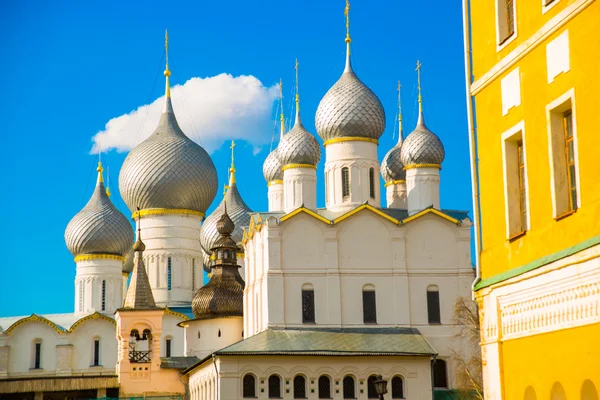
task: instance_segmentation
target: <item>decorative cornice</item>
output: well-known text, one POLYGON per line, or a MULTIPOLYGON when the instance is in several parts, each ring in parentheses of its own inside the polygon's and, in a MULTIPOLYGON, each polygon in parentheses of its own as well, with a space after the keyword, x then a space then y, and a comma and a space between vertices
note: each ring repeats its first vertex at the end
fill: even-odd
POLYGON ((388 182, 384 184, 384 187, 387 187, 398 184, 406 183, 406 181, 404 180, 394 180, 389 182, 388 182))
POLYGON ((117 260, 123 262, 125 261, 125 257, 117 255, 111 254, 80 254, 82 255, 77 255, 74 259, 75 263, 82 261, 88 261, 98 259, 108 259, 117 260))
POLYGON ((447 220, 452 223, 459 225, 460 225, 460 221, 447 215, 440 211, 433 208, 430 208, 423 210, 401 221, 404 225, 405 224, 423 216, 430 213, 434 214, 447 220))
POLYGON ((315 218, 328 225, 332 225, 332 221, 304 207, 301 207, 287 214, 280 218, 280 221, 283 222, 301 213, 304 213, 315 218))
POLYGON ((9 328, 6 329, 5 334, 9 334, 17 327, 25 323, 32 322, 40 322, 46 324, 54 329, 58 333, 60 334, 64 332, 64 329, 63 329, 50 320, 42 316, 39 316, 33 313, 31 316, 21 319, 12 324, 9 328))
POLYGON ((428 163, 423 163, 421 164, 414 164, 408 165, 403 168, 405 170, 420 168, 436 168, 441 170, 441 166, 440 164, 428 163))
POLYGON ((360 206, 337 218, 333 220, 333 224, 336 224, 361 211, 366 209, 378 215, 395 224, 399 225, 401 222, 386 214, 372 206, 368 204, 364 204, 360 206))
POLYGON ((299 168, 307 168, 314 169, 318 168, 314 165, 310 164, 301 164, 298 163, 294 164, 289 164, 285 165, 282 167, 282 171, 284 171, 288 169, 299 168))
POLYGON ((190 320, 190 318, 184 314, 170 309, 167 307, 165 307, 165 314, 167 315, 171 315, 176 316, 181 318, 185 321, 190 320))
POLYGON ((66 332, 69 333, 73 332, 74 329, 82 323, 89 320, 94 320, 99 319, 109 321, 113 323, 116 327, 116 322, 114 319, 102 314, 96 312, 92 314, 84 317, 76 321, 66 332))
POLYGON ((132 214, 132 219, 137 219, 139 215, 139 217, 151 216, 160 215, 189 215, 198 216, 202 218, 205 216, 205 213, 199 211, 188 209, 177 209, 155 208, 150 209, 145 209, 137 211, 132 214))
POLYGON ((351 141, 358 141, 374 143, 374 144, 378 145, 378 140, 373 138, 361 137, 357 137, 352 136, 348 137, 342 137, 330 139, 325 141, 324 143, 324 147, 325 147, 331 144, 346 142, 351 141))
POLYGON ((269 182, 268 181, 267 186, 278 185, 279 185, 283 184, 283 180, 274 180, 269 182))

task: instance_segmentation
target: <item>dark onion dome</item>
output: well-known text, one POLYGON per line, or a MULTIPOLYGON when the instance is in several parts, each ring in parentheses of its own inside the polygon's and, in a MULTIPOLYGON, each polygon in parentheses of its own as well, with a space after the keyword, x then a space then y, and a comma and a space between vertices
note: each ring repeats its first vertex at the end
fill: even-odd
POLYGON ((122 272, 128 274, 132 272, 133 271, 134 261, 134 252, 132 247, 129 252, 126 254, 124 264, 123 262, 123 267, 122 272))
POLYGON ((223 203, 223 212, 216 224, 219 236, 212 250, 215 255, 215 260, 211 268, 212 273, 209 282, 198 290, 195 294, 192 301, 192 310, 196 319, 210 319, 228 317, 243 317, 243 292, 245 284, 239 273, 239 267, 237 263, 237 245, 231 234, 235 228, 234 223, 227 213, 227 204, 223 203))
POLYGON ((425 124, 423 113, 421 108, 418 120, 415 130, 406 137, 402 146, 400 157, 402 162, 406 168, 423 167, 440 167, 445 157, 445 152, 444 147, 439 137, 427 128, 425 124))
POLYGON ((133 246, 134 256, 134 265, 129 286, 128 286, 124 301, 123 309, 157 309, 151 288, 143 259, 143 252, 146 248, 141 238, 141 233, 139 221, 138 222, 138 233, 136 242, 133 246))
POLYGON ((65 239, 67 247, 73 256, 100 254, 124 257, 132 246, 134 237, 132 227, 129 221, 112 203, 107 195, 102 176, 102 166, 99 162, 98 169, 98 180, 92 196, 83 209, 72 218, 65 231, 65 239))
POLYGON ((180 128, 173 111, 170 97, 167 95, 164 109, 157 127, 151 136, 131 150, 124 162, 119 177, 119 186, 123 199, 133 213, 138 206, 141 210, 153 208, 191 210, 204 214, 216 195, 218 184, 217 172, 211 158, 205 150, 186 136, 180 128))
POLYGON ((402 162, 400 156, 402 143, 401 141, 390 149, 383 159, 381 165, 381 174, 386 184, 392 184, 398 181, 402 181, 406 179, 406 173, 402 162))
POLYGON ((320 160, 321 152, 319 144, 314 136, 309 131, 305 129, 302 123, 297 105, 295 124, 288 133, 284 135, 278 146, 277 151, 279 161, 284 169, 288 165, 296 164, 316 166, 320 160))
POLYGON ((238 190, 235 178, 235 173, 231 172, 230 183, 225 196, 221 202, 210 215, 206 218, 201 227, 200 236, 200 242, 203 252, 204 266, 206 271, 209 271, 210 263, 209 259, 212 252, 211 250, 220 236, 217 227, 218 222, 223 214, 224 206, 226 201, 229 215, 234 224, 235 228, 230 234, 233 240, 237 243, 241 242, 243 235, 243 227, 249 226, 250 220, 250 214, 252 211, 245 203, 238 190))
POLYGON ((385 130, 386 120, 384 109, 379 99, 358 77, 354 72, 351 65, 348 44, 346 66, 342 75, 336 83, 332 86, 319 103, 315 118, 315 125, 319 135, 326 145, 332 140, 343 138, 360 138, 375 142, 379 139, 385 130))
POLYGON ((278 148, 271 151, 265 160, 263 164, 263 174, 266 181, 269 182, 278 181, 283 179, 283 175, 282 166, 279 160, 278 155, 278 148))

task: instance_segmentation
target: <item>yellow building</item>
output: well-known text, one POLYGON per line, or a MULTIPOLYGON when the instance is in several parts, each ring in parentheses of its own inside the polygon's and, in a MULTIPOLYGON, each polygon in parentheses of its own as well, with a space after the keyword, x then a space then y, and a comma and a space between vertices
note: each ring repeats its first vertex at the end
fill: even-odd
POLYGON ((487 399, 598 399, 600 388, 600 0, 464 0, 465 52, 475 214, 478 276, 474 285, 475 296, 480 307, 484 387, 487 399))

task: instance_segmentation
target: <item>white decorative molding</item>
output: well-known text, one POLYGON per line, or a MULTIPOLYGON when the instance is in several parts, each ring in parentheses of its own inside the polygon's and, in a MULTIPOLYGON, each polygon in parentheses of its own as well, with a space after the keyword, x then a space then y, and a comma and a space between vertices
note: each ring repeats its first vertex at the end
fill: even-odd
POLYGON ((547 44, 546 49, 547 77, 549 84, 553 82, 556 76, 563 72, 565 73, 570 70, 570 57, 569 34, 568 30, 565 31, 547 44))
POLYGON ((512 107, 516 107, 521 104, 520 81, 520 71, 519 66, 505 76, 501 81, 502 114, 503 115, 507 115, 509 111, 512 107))

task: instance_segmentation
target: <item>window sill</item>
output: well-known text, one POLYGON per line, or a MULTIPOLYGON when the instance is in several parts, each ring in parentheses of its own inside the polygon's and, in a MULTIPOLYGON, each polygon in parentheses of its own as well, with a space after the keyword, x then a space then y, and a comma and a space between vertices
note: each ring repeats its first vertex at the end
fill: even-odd
POLYGON ((96 368, 100 369, 98 368, 103 368, 103 365, 90 365, 89 368, 96 368))
POLYGON ((497 53, 501 51, 513 41, 515 40, 517 36, 516 31, 506 37, 501 41, 497 44, 497 53))
POLYGON ((555 217, 554 218, 555 221, 559 221, 567 217, 576 213, 577 209, 573 209, 575 210, 571 210, 560 215, 555 217))
POLYGON ((442 325, 442 323, 440 322, 428 322, 429 325, 442 325))
POLYGON ((366 325, 377 325, 377 322, 368 322, 364 321, 363 323, 366 325))
POLYGON ((559 1, 560 0, 552 0, 546 4, 542 6, 542 15, 545 14, 556 5, 559 1))
POLYGON ((511 242, 512 242, 524 236, 525 236, 527 231, 526 230, 521 232, 520 232, 513 235, 508 238, 508 241, 511 242))
POLYGON ((29 368, 29 371, 32 372, 42 372, 45 370, 42 368, 29 368))

